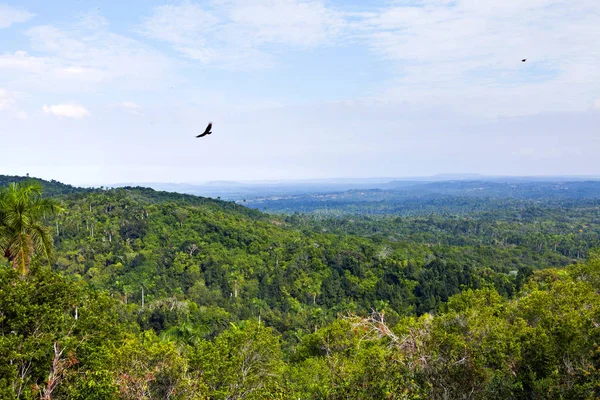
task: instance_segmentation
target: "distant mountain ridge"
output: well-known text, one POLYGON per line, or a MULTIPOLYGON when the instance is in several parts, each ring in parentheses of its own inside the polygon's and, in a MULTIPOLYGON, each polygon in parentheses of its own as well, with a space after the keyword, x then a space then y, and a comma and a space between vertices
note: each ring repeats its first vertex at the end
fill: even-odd
MULTIPOLYGON (((450 189, 458 189, 463 190, 467 186, 477 185, 492 186, 496 185, 499 190, 502 185, 531 183, 536 184, 544 184, 574 182, 595 182, 600 181, 600 177, 594 176, 489 176, 472 173, 452 173, 421 177, 395 178, 388 177, 358 178, 307 179, 297 180, 246 181, 212 181, 204 183, 179 183, 149 182, 139 183, 131 182, 105 185, 106 188, 133 187, 151 188, 157 191, 171 192, 206 197, 220 198, 239 201, 244 199, 271 196, 283 196, 324 193, 343 192, 354 190, 378 190, 423 189, 436 191, 443 187, 444 192, 450 189)), ((82 191, 101 190, 97 187, 78 187, 52 180, 49 181, 31 177, 0 175, 0 186, 4 186, 10 182, 20 182, 28 179, 40 182, 45 189, 46 195, 65 194, 82 191)))

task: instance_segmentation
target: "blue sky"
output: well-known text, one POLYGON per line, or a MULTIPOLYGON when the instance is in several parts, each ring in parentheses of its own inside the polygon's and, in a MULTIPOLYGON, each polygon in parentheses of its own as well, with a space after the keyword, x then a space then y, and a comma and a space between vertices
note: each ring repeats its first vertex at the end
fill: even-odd
POLYGON ((0 173, 33 175, 78 184, 166 181, 173 182, 422 175, 463 172, 518 175, 600 175, 600 129, 600 4, 595 0, 530 0, 526 2, 499 0, 438 0, 377 2, 301 0, 113 1, 0 1, 0 173), (214 134, 198 141, 193 137, 213 120, 214 134))

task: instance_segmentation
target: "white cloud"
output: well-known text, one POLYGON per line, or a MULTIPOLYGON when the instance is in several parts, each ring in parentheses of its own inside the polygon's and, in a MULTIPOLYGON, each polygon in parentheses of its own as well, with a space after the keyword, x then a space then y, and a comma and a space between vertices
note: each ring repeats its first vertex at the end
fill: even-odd
POLYGON ((589 107, 590 84, 600 90, 600 49, 597 45, 599 18, 597 0, 576 0, 577 6, 570 0, 533 0, 524 2, 500 0, 425 0, 389 2, 383 5, 333 7, 331 3, 319 0, 209 0, 200 4, 189 1, 155 7, 137 30, 145 36, 171 44, 183 56, 222 68, 243 69, 274 67, 290 52, 321 46, 351 45, 358 49, 364 45, 374 57, 393 71, 390 82, 378 82, 383 89, 374 93, 375 98, 447 107, 476 114, 482 112, 489 116, 527 114, 548 111, 580 111, 589 107))
POLYGON ((42 107, 42 111, 48 114, 52 114, 56 116, 63 117, 79 119, 91 116, 91 113, 84 107, 80 105, 76 104, 58 104, 49 106, 45 105, 42 107))
POLYGON ((593 105, 593 108, 597 110, 600 110, 600 98, 599 98, 597 99, 596 99, 593 105))
POLYGON ((258 0, 232 0, 227 3, 227 12, 232 24, 252 36, 257 43, 275 43, 305 47, 311 47, 334 42, 346 24, 340 12, 326 6, 324 2, 316 0, 272 0, 268 1, 258 0))
POLYGON ((6 90, 7 89, 0 88, 0 112, 9 112, 14 115, 17 119, 24 120, 28 118, 27 113, 23 111, 19 111, 17 105, 17 99, 22 97, 22 94, 6 90))
POLYGON ((0 28, 7 28, 16 23, 20 23, 25 22, 34 17, 34 14, 22 9, 18 9, 7 5, 0 4, 0 28))
POLYGON ((32 49, 28 52, 21 50, 11 53, 0 54, 0 76, 21 88, 48 90, 52 92, 70 92, 93 91, 100 85, 118 82, 120 89, 148 89, 159 85, 160 79, 168 75, 172 65, 171 61, 159 52, 139 41, 110 31, 106 21, 100 17, 86 16, 82 20, 64 28, 48 25, 37 26, 26 31, 32 49))
POLYGON ((598 28, 600 21, 597 0, 579 0, 575 2, 564 0, 537 0, 522 2, 498 0, 477 1, 473 0, 440 1, 426 0, 418 5, 403 3, 383 8, 353 27, 361 32, 362 39, 375 55, 396 66, 396 76, 386 96, 409 101, 419 96, 431 104, 454 104, 459 97, 458 106, 464 109, 482 107, 493 113, 539 112, 546 110, 583 110, 589 106, 589 84, 598 86, 600 81, 600 48, 598 44, 598 28), (521 62, 521 58, 528 58, 526 63, 521 62))
POLYGON ((139 30, 143 35, 169 43, 178 51, 186 57, 232 69, 248 69, 270 67, 276 64, 272 55, 267 49, 270 45, 284 45, 305 48, 335 43, 338 36, 342 33, 345 22, 340 13, 326 6, 322 1, 316 0, 217 0, 205 7, 190 2, 155 7, 151 15, 143 20, 139 30))
POLYGON ((18 71, 37 72, 37 73, 41 72, 47 67, 46 62, 50 61, 40 57, 32 57, 25 51, 17 51, 13 54, 7 53, 0 55, 0 69, 18 71))
POLYGON ((13 107, 16 103, 16 101, 13 94, 8 91, 4 89, 0 88, 0 111, 6 110, 13 107))
POLYGON ((81 75, 85 73, 86 71, 87 70, 81 67, 68 67, 64 69, 64 73, 72 75, 81 75))
POLYGON ((119 104, 118 106, 127 112, 133 115, 138 115, 142 113, 142 108, 137 104, 133 102, 127 101, 119 104))
POLYGON ((28 35, 35 49, 52 56, 52 60, 62 67, 57 72, 72 78, 96 82, 105 82, 117 79, 128 78, 136 78, 136 80, 153 79, 163 74, 168 62, 164 56, 138 41, 111 32, 103 29, 97 29, 93 24, 91 30, 64 31, 52 26, 39 26, 28 31, 28 35))
POLYGON ((166 5, 155 7, 151 16, 144 19, 139 29, 140 33, 148 37, 169 43, 178 51, 187 57, 205 63, 217 62, 223 64, 229 58, 241 56, 236 52, 228 55, 223 45, 224 39, 227 33, 218 28, 223 25, 223 20, 212 12, 196 4, 185 2, 179 5, 166 5), (222 51, 216 49, 223 46, 222 51), (220 35, 215 37, 216 32, 220 35))
POLYGON ((165 5, 154 8, 152 16, 145 18, 140 30, 148 36, 175 44, 185 44, 194 39, 199 39, 204 44, 206 43, 205 36, 219 25, 220 19, 212 13, 198 5, 189 3, 184 3, 180 5, 165 5))

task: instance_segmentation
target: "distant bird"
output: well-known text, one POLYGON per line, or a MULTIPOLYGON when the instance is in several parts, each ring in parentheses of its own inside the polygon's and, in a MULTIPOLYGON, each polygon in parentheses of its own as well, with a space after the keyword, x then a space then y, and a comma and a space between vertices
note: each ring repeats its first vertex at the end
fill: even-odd
POLYGON ((211 132, 212 127, 212 123, 213 122, 209 123, 205 131, 201 134, 195 137, 198 138, 202 137, 208 135, 209 135, 213 132, 211 132))
POLYGON ((523 59, 521 60, 523 63, 527 61, 527 59, 523 59))

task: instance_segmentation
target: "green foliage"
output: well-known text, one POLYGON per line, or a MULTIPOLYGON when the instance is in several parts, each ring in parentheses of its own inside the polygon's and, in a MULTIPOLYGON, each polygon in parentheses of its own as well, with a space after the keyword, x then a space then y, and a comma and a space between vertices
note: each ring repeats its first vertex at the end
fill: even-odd
POLYGON ((46 181, 41 179, 28 177, 0 175, 0 187, 8 186, 12 183, 15 183, 23 185, 28 185, 30 184, 42 187, 44 194, 48 197, 52 197, 69 194, 89 192, 95 191, 92 189, 85 189, 76 187, 56 181, 57 180, 46 181))
MULTIPOLYGON (((481 220, 479 231, 468 228, 477 222, 451 217, 392 221, 386 229, 425 225, 405 241, 370 235, 322 232, 331 222, 299 220, 294 222, 224 202, 134 188, 75 192, 61 197, 67 211, 38 221, 56 227, 54 242, 57 255, 52 269, 41 266, 42 258, 32 257, 30 273, 22 275, 7 263, 0 264, 0 399, 255 399, 302 398, 357 399, 572 398, 591 399, 600 397, 600 253, 590 252, 590 260, 559 268, 537 269, 545 263, 563 265, 545 252, 522 247, 475 243, 478 233, 502 231, 514 238, 528 231, 535 237, 534 225, 560 227, 560 219, 547 210, 521 225, 493 215, 481 220), (414 238, 436 225, 431 237, 441 239, 453 231, 467 243, 433 245, 414 238)), ((595 230, 594 209, 577 217, 574 226, 589 218, 585 229, 595 230)))
POLYGON ((17 270, 22 273, 26 273, 35 251, 50 260, 53 249, 50 230, 39 222, 45 214, 54 214, 62 210, 54 199, 41 197, 41 185, 34 183, 25 183, 21 184, 13 183, 4 189, 0 189, 0 251, 17 270))
POLYGON ((255 322, 246 321, 238 326, 233 324, 230 328, 219 335, 211 342, 205 341, 200 343, 192 349, 190 356, 191 364, 207 384, 213 399, 272 399, 278 397, 280 382, 284 366, 280 349, 279 339, 273 332, 271 328, 267 328, 255 322))
MULTIPOLYGON (((185 322, 198 323, 211 320, 202 310, 208 308, 224 316, 223 323, 259 317, 282 332, 298 329, 311 330, 333 320, 339 311, 362 311, 384 307, 397 316, 433 311, 450 296, 466 288, 477 288, 489 285, 510 296, 518 283, 517 277, 510 274, 512 266, 499 265, 484 249, 467 247, 439 247, 369 238, 300 231, 276 218, 229 203, 174 194, 164 194, 137 188, 126 188, 64 197, 69 211, 49 222, 57 226, 56 246, 59 256, 55 265, 58 270, 89 282, 97 288, 108 290, 128 303, 142 304, 142 289, 147 306, 142 314, 144 329, 152 328, 158 333, 185 322), (192 302, 199 306, 187 313, 176 316, 170 311, 165 314, 154 302, 166 298, 192 302)), ((203 330, 207 337, 223 331, 222 321, 203 330)), ((515 262, 524 263, 523 254, 515 250, 510 256, 515 262)))
POLYGON ((189 372, 187 359, 179 353, 172 344, 161 342, 153 331, 146 331, 139 337, 132 336, 125 339, 120 347, 113 352, 111 361, 116 365, 113 375, 118 389, 119 398, 131 400, 146 399, 206 399, 207 388, 203 383, 200 376, 189 372))

